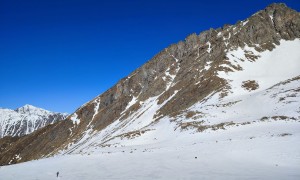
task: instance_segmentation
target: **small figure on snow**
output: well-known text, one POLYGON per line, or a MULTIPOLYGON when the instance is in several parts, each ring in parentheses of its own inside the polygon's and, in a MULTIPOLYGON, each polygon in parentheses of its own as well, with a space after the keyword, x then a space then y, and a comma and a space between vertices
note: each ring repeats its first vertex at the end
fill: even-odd
POLYGON ((59 172, 56 173, 57 177, 59 176, 59 172))

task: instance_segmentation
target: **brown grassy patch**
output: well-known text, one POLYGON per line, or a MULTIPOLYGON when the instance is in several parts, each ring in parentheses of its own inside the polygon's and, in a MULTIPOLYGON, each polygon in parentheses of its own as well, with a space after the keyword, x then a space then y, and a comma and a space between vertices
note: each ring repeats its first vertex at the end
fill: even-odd
POLYGON ((259 88, 259 84, 254 80, 249 80, 247 81, 243 81, 242 83, 242 87, 247 90, 250 91, 251 91, 255 90, 259 88))
POLYGON ((146 130, 136 131, 129 132, 124 134, 122 134, 116 137, 120 137, 122 139, 126 138, 129 139, 133 139, 140 136, 146 132, 151 130, 149 129, 146 130))
POLYGON ((187 118, 191 118, 197 114, 195 111, 188 111, 185 116, 187 118))

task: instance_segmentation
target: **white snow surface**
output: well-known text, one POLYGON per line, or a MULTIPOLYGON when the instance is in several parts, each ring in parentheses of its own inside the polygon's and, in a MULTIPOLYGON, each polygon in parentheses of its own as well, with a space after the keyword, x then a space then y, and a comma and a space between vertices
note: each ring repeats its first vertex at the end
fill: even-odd
POLYGON ((167 135, 172 134, 172 138, 165 142, 164 136, 147 135, 150 137, 157 137, 156 143, 142 145, 136 145, 121 147, 114 147, 98 148, 98 153, 84 154, 60 155, 55 157, 8 166, 1 167, 0 170, 1 179, 10 180, 20 179, 25 180, 31 180, 35 179, 48 180, 56 179, 71 180, 115 179, 267 179, 299 179, 300 175, 300 140, 300 122, 288 122, 276 121, 253 124, 240 127, 234 127, 227 130, 205 132, 192 134, 185 132, 174 132, 168 128, 169 124, 161 127, 167 127, 166 131, 160 130, 160 135, 167 135), (287 132, 292 135, 282 136, 282 134, 287 132), (59 178, 56 178, 56 174, 59 170, 59 178))
POLYGON ((261 53, 257 52, 254 48, 248 47, 247 46, 243 49, 239 47, 237 50, 231 51, 226 54, 229 59, 230 64, 242 67, 243 70, 226 73, 223 71, 219 71, 219 77, 226 79, 230 82, 232 94, 238 96, 249 92, 241 87, 243 81, 252 80, 257 81, 259 85, 259 89, 255 90, 258 91, 268 88, 277 83, 294 77, 300 75, 300 39, 296 39, 293 41, 287 41, 281 40, 280 45, 271 51, 265 51, 261 53), (258 58, 255 62, 248 60, 245 56, 245 51, 247 51, 254 55, 258 56, 258 58))
POLYGON ((92 118, 92 121, 98 113, 101 100, 99 99, 101 98, 95 100, 96 106, 94 108, 94 114, 92 118))
MULTIPOLYGON (((233 72, 218 71, 218 76, 227 80, 230 87, 228 90, 228 95, 220 99, 220 93, 216 92, 204 100, 193 105, 187 111, 197 112, 204 124, 209 125, 225 122, 236 122, 241 123, 257 121, 264 117, 283 116, 290 118, 300 119, 300 78, 293 80, 291 79, 300 76, 300 39, 292 41, 280 41, 280 45, 271 51, 267 51, 260 53, 249 47, 241 48, 227 53, 230 64, 221 64, 230 68, 233 72), (250 80, 254 81, 260 86, 255 90, 249 91, 242 87, 243 82, 250 80), (244 55, 245 51, 249 52, 259 57, 255 61, 249 60, 244 55), (243 70, 235 70, 233 66, 240 66, 243 70), (276 84, 281 82, 285 84, 276 84)), ((182 116, 176 120, 184 122, 197 121, 192 118, 188 119, 182 116)))
POLYGON ((248 20, 244 21, 243 20, 242 26, 245 26, 248 22, 248 20))
POLYGON ((70 118, 72 121, 74 125, 78 125, 80 123, 80 119, 78 117, 77 113, 74 113, 70 118))
MULTIPOLYGON (((300 39, 292 41, 280 41, 280 45, 271 51, 258 52, 249 47, 239 48, 228 52, 229 63, 221 65, 230 68, 233 72, 218 71, 218 76, 227 80, 229 88, 223 90, 228 92, 227 96, 221 97, 221 91, 214 92, 204 100, 195 104, 176 117, 157 117, 159 110, 176 95, 177 91, 163 103, 158 103, 159 96, 152 97, 143 102, 139 101, 134 97, 122 114, 121 118, 115 121, 100 132, 89 129, 78 143, 69 145, 68 149, 62 151, 54 157, 8 166, 0 167, 0 179, 56 179, 56 172, 60 171, 60 179, 174 179, 300 179, 300 69, 300 39), (259 88, 251 91, 245 89, 241 86, 243 81, 253 80, 259 84, 259 88), (126 118, 122 118, 134 103, 140 103, 140 107, 137 111, 131 112, 126 118), (199 132, 196 126, 180 127, 184 124, 195 123, 207 128, 199 132), (245 53, 257 56, 256 60, 246 59, 245 53), (225 122, 224 129, 215 129, 211 128, 225 122), (195 112, 193 116, 185 116, 189 112, 195 112), (240 70, 233 68, 240 66, 240 70)), ((95 112, 99 111, 95 106, 95 112)))
POLYGON ((211 47, 211 43, 208 41, 207 43, 208 47, 207 52, 210 53, 212 49, 211 47))
POLYGON ((125 111, 128 109, 137 102, 137 97, 133 96, 131 101, 130 101, 125 109, 125 111))

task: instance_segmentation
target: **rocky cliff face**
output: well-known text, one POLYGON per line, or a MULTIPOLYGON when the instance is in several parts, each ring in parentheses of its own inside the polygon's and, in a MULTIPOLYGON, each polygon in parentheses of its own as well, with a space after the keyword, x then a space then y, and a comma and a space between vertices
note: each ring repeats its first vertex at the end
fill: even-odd
MULTIPOLYGON (((236 96, 247 95, 251 96, 255 93, 261 92, 260 98, 266 97, 265 94, 269 93, 268 88, 274 91, 272 95, 277 97, 279 93, 274 90, 279 87, 280 83, 293 84, 293 88, 285 89, 290 92, 299 88, 299 74, 295 69, 281 72, 280 78, 271 73, 256 77, 251 75, 258 72, 251 71, 252 66, 246 63, 253 63, 260 66, 253 68, 271 68, 264 65, 259 65, 265 59, 271 59, 265 62, 272 64, 271 57, 277 58, 279 63, 284 60, 275 54, 284 54, 285 47, 298 47, 300 35, 300 14, 282 4, 273 4, 256 13, 244 21, 240 21, 233 25, 227 25, 218 29, 211 29, 201 33, 188 36, 185 40, 167 47, 156 55, 149 61, 107 91, 81 107, 64 121, 58 122, 39 130, 32 134, 18 139, 8 139, 0 141, 3 145, 8 141, 13 142, 2 150, 0 154, 0 164, 16 163, 53 155, 59 153, 78 153, 94 147, 104 147, 114 144, 121 145, 119 140, 117 144, 115 140, 139 136, 159 129, 157 125, 164 122, 174 122, 170 126, 173 130, 193 128, 201 132, 206 129, 218 129, 230 124, 249 123, 248 114, 242 113, 233 118, 224 118, 217 113, 234 113, 230 107, 243 107, 239 102, 244 102, 245 107, 250 106, 246 98, 236 98, 236 96), (266 77, 273 80, 271 82, 260 77, 266 77), (294 44, 285 43, 292 40, 294 44), (212 110, 219 115, 212 114, 212 110), (263 83, 267 81, 271 83, 263 83)), ((262 113, 258 114, 251 120, 259 120, 263 118, 272 119, 274 112, 270 110, 267 114, 262 113)), ((299 119, 297 107, 293 105, 293 115, 281 114, 288 119, 299 119)), ((296 54, 291 58, 293 63, 300 57, 296 54)), ((293 48, 292 53, 297 52, 293 48)))
POLYGON ((18 136, 23 136, 31 133, 36 130, 46 126, 46 125, 55 123, 56 122, 65 119, 67 116, 67 114, 57 113, 52 112, 39 108, 30 105, 26 105, 24 106, 19 108, 15 110, 5 109, 0 109, 0 138, 7 136, 13 136, 11 137, 18 136))

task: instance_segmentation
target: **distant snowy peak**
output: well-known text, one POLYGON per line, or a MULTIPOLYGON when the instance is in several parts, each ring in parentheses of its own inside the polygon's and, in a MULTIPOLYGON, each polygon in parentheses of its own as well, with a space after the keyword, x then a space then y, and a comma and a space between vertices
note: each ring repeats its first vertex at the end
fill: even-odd
POLYGON ((4 137, 5 136, 21 136, 29 134, 38 129, 43 127, 47 125, 66 118, 68 114, 64 113, 61 113, 51 112, 47 110, 30 105, 27 104, 22 107, 15 109, 17 110, 5 109, 0 108, 0 138, 4 137))
POLYGON ((22 107, 16 109, 15 111, 22 114, 28 114, 26 113, 35 114, 44 114, 51 113, 50 111, 39 108, 28 104, 27 104, 22 107))

